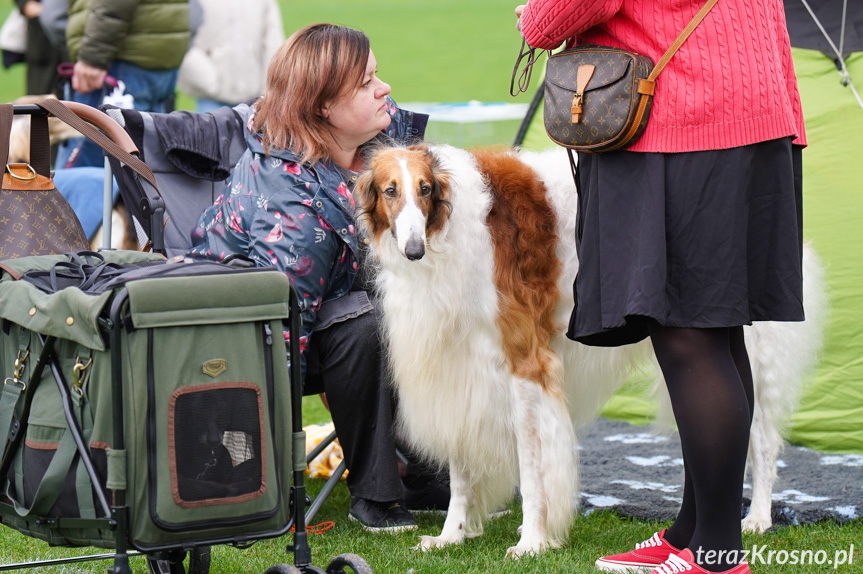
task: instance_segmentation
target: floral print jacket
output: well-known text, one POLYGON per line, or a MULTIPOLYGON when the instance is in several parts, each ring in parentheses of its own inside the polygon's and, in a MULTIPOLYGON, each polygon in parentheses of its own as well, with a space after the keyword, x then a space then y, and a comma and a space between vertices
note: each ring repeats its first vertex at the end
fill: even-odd
MULTIPOLYGON (((301 348, 304 352, 310 336, 316 325, 323 304, 343 297, 351 291, 359 265, 358 237, 354 221, 354 201, 350 191, 357 176, 327 160, 312 165, 302 164, 291 150, 271 149, 269 157, 265 155, 260 134, 253 133, 254 109, 246 122, 245 138, 248 148, 234 168, 222 195, 202 213, 192 234, 193 247, 189 252, 190 256, 221 260, 232 254, 242 254, 254 260, 257 267, 274 266, 287 273, 299 295, 302 314, 301 348)), ((393 120, 382 136, 404 142, 422 139, 427 116, 399 109, 390 99, 388 108, 393 120)), ((346 299, 336 306, 345 317, 356 316, 372 308, 364 294, 362 298, 346 299)), ((327 325, 338 321, 330 316, 327 325)))

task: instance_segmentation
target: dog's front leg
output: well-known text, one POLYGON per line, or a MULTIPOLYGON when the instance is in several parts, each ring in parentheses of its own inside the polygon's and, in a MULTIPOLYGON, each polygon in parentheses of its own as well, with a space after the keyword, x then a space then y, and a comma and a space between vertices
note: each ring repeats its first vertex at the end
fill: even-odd
POLYGON ((516 384, 515 417, 516 423, 515 428, 522 502, 523 521, 520 530, 520 539, 517 545, 507 549, 507 556, 516 558, 527 553, 536 554, 543 552, 548 548, 546 525, 548 512, 546 493, 542 478, 542 442, 540 436, 539 408, 542 390, 537 383, 517 378, 516 384))
POLYGON ((421 536, 419 547, 423 551, 453 544, 459 544, 463 542, 466 536, 468 509, 471 503, 472 493, 469 476, 462 464, 451 459, 449 464, 450 484, 450 499, 447 514, 441 534, 437 537, 429 536, 421 536))

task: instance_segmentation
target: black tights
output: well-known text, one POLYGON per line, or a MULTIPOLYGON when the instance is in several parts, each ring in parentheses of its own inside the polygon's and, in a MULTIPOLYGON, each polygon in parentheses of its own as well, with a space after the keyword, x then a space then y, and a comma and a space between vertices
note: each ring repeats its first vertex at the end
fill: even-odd
POLYGON ((741 523, 742 489, 754 399, 751 369, 745 346, 742 327, 699 329, 666 327, 652 322, 650 326, 650 337, 669 392, 682 446, 685 474, 683 501, 679 515, 665 535, 669 543, 678 548, 690 548, 701 566, 712 571, 724 571, 734 566, 725 557, 729 551, 742 550, 741 523), (711 550, 726 551, 721 560, 709 560, 706 553, 711 550))

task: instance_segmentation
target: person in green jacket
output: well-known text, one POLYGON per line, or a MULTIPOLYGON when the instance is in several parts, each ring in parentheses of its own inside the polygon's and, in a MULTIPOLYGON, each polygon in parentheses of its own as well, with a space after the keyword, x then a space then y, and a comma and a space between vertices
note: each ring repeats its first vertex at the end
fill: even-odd
MULTIPOLYGON (((68 51, 74 66, 72 84, 74 100, 97 108, 116 86, 111 78, 121 82, 124 94, 132 96, 134 108, 141 111, 162 112, 171 111, 179 68, 190 42, 190 25, 189 0, 70 0, 66 33, 68 51)), ((58 156, 56 168, 103 165, 101 149, 86 140, 65 145, 58 156)))

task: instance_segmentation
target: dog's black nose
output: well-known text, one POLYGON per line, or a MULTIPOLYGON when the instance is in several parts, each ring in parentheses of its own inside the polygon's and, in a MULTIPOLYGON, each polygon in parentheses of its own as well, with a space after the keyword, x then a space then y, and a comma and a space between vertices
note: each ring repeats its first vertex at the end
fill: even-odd
POLYGON ((424 256, 425 250, 423 241, 417 238, 412 238, 406 243, 405 250, 405 256, 411 261, 420 259, 424 256))

